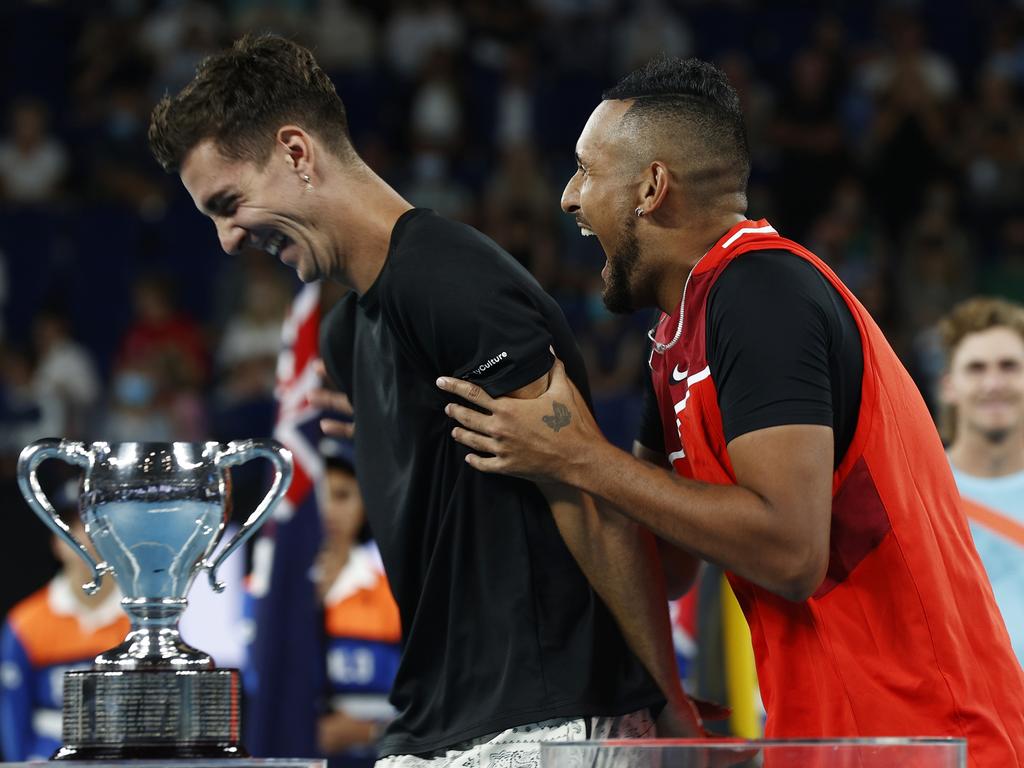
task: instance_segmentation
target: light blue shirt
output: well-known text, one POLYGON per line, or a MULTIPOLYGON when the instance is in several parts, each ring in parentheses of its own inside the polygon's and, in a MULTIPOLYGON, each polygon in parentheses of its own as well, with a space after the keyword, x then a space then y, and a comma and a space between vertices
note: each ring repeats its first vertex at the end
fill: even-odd
MULTIPOLYGON (((1013 541, 974 520, 969 520, 976 547, 991 583, 997 604, 1001 612, 1018 659, 1024 666, 1024 549, 1013 541)), ((953 467, 953 473, 962 496, 1002 514, 1024 525, 1024 472, 991 478, 969 475, 953 467)))

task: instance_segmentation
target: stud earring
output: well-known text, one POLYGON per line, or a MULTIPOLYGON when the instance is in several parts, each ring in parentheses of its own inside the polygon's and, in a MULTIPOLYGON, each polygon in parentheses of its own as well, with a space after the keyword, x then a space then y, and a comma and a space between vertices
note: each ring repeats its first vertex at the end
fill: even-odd
POLYGON ((302 174, 301 179, 306 183, 306 190, 310 191, 314 188, 311 183, 311 177, 307 174, 302 174))

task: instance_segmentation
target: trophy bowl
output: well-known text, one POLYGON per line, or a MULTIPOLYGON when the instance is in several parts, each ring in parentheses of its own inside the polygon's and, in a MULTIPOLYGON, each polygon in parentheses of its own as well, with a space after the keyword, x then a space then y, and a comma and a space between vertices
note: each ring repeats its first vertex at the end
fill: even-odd
POLYGON ((215 592, 223 589, 216 576, 219 566, 263 524, 286 491, 292 476, 292 454, 274 440, 249 440, 226 443, 80 443, 45 438, 25 448, 18 461, 18 484, 31 509, 91 567, 93 579, 82 587, 88 594, 96 591, 104 575, 113 577, 123 596, 120 604, 129 616, 131 629, 124 642, 96 657, 92 669, 64 673, 63 745, 53 759, 144 759, 234 757, 248 756, 240 740, 240 675, 235 669, 216 669, 212 657, 182 641, 178 627, 191 583, 205 569, 215 592), (276 474, 266 497, 214 559, 229 517, 229 467, 262 457, 273 463, 276 474), (72 535, 43 492, 37 477, 38 466, 47 459, 58 459, 83 468, 80 509, 84 529, 100 559, 72 535))

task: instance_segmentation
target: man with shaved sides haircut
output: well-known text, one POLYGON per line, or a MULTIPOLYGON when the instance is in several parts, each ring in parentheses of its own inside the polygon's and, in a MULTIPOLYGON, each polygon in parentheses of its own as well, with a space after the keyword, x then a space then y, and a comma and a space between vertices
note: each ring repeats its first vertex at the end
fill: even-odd
POLYGON ((971 768, 1024 764, 1024 681, 974 546, 941 442, 918 391, 868 312, 821 259, 745 211, 749 161, 739 100, 722 71, 703 61, 659 58, 622 79, 595 109, 576 143, 578 168, 564 190, 561 208, 604 247, 605 304, 618 313, 656 305, 663 313, 650 335, 649 386, 646 414, 631 456, 607 443, 580 395, 557 362, 547 392, 527 402, 493 397, 472 384, 445 377, 438 386, 475 406, 451 403, 445 408, 460 424, 455 438, 475 451, 466 460, 481 472, 508 474, 584 490, 605 507, 632 517, 695 561, 706 560, 725 568, 751 629, 760 685, 767 712, 766 735, 773 738, 944 736, 966 738, 971 768))
POLYGON ((388 768, 454 765, 487 768, 497 761, 536 766, 541 741, 653 735, 654 718, 667 736, 699 733, 697 716, 680 686, 670 635, 665 586, 652 534, 618 513, 605 514, 580 492, 476 472, 465 463, 466 449, 454 441, 435 380, 442 375, 466 377, 493 396, 532 397, 545 391, 556 354, 581 392, 588 392, 583 361, 559 307, 514 259, 477 231, 409 204, 362 161, 348 138, 345 107, 309 51, 278 36, 246 37, 202 62, 192 83, 156 105, 150 129, 151 148, 166 170, 178 172, 199 210, 213 221, 225 252, 258 247, 296 269, 301 280, 334 279, 352 288, 322 323, 321 350, 328 374, 349 397, 322 391, 317 399, 336 408, 355 406, 356 465, 367 512, 400 613, 403 649, 390 700, 398 712, 377 745, 388 768))

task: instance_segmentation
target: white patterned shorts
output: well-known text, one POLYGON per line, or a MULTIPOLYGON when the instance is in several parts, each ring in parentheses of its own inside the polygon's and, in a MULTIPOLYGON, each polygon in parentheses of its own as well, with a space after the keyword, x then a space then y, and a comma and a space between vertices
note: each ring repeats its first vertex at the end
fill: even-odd
POLYGON ((607 717, 583 718, 559 718, 523 725, 454 745, 451 749, 428 755, 396 755, 380 758, 374 768, 540 768, 540 742, 564 742, 613 739, 652 738, 656 736, 654 719, 646 708, 623 716, 607 717))

